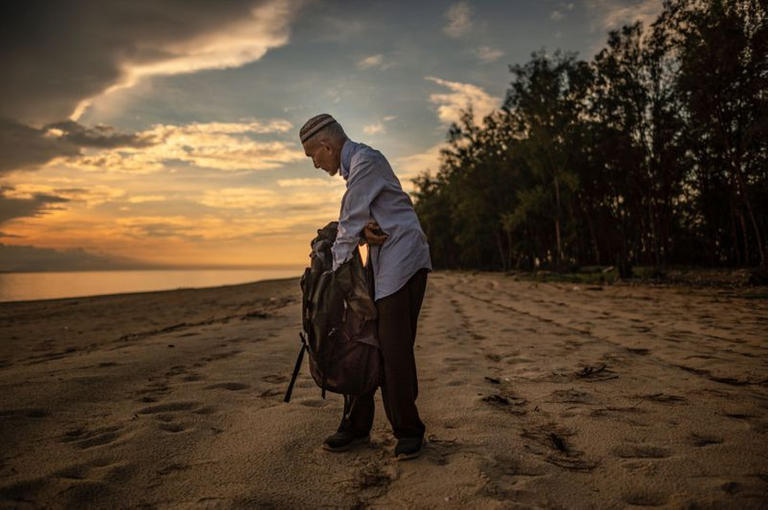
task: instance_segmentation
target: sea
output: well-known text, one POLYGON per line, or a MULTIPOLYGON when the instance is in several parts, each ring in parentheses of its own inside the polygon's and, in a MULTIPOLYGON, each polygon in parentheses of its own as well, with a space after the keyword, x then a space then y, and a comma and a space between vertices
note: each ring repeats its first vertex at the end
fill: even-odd
POLYGON ((303 267, 292 267, 246 269, 200 270, 122 270, 77 272, 54 272, 0 273, 0 302, 37 300, 114 294, 179 289, 211 287, 301 276, 303 267))

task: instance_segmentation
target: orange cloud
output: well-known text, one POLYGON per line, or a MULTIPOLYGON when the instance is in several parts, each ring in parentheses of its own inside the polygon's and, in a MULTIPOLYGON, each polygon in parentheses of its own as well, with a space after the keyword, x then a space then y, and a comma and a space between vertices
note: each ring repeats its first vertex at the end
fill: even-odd
POLYGON ((298 148, 298 144, 274 140, 264 141, 253 139, 252 135, 276 134, 285 133, 293 126, 286 120, 273 120, 266 122, 220 123, 196 123, 185 125, 156 125, 147 130, 135 133, 136 137, 150 142, 146 146, 84 149, 82 155, 58 158, 49 162, 48 166, 64 165, 88 172, 123 172, 133 174, 146 174, 160 172, 166 169, 167 160, 174 160, 198 167, 227 171, 262 170, 278 168, 288 163, 305 159, 305 153, 298 148))
POLYGON ((452 90, 450 93, 436 93, 429 96, 430 101, 438 106, 437 110, 438 118, 445 124, 459 121, 463 110, 467 110, 471 106, 473 110, 475 122, 480 123, 484 117, 500 107, 502 99, 490 95, 481 88, 472 84, 450 81, 428 75, 425 79, 452 90))

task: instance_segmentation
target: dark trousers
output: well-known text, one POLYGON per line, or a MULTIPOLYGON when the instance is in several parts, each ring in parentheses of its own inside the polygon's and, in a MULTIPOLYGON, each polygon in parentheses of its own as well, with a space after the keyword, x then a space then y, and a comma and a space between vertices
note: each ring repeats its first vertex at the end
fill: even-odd
MULTIPOLYGON (((402 288, 393 294, 376 301, 378 316, 378 336, 383 364, 383 379, 380 386, 386 415, 392 426, 396 438, 424 436, 425 427, 419 417, 415 402, 418 394, 417 374, 414 353, 414 348, 417 326, 417 321, 426 288, 427 270, 422 268, 414 274, 402 288)), ((366 435, 372 428, 375 407, 374 390, 370 393, 358 396, 345 396, 345 412, 339 430, 346 430, 358 436, 366 435)))

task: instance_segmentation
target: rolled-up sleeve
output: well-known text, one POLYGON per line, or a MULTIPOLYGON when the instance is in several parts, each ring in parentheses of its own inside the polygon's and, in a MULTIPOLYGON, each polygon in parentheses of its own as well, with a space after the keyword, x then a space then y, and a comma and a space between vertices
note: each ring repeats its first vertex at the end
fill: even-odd
POLYGON ((346 191, 342 200, 337 236, 332 248, 333 256, 333 269, 336 270, 340 265, 351 257, 358 244, 359 237, 370 217, 370 206, 382 189, 384 182, 378 170, 378 165, 374 158, 358 157, 353 157, 350 167, 350 172, 346 191))

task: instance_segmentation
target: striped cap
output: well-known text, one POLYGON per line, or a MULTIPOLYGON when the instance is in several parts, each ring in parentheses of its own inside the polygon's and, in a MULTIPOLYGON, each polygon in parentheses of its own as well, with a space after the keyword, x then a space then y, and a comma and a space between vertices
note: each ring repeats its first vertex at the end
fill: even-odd
POLYGON ((323 113, 325 114, 320 114, 313 117, 308 120, 301 129, 299 134, 300 136, 301 143, 304 143, 325 127, 336 122, 336 121, 331 115, 323 113))

